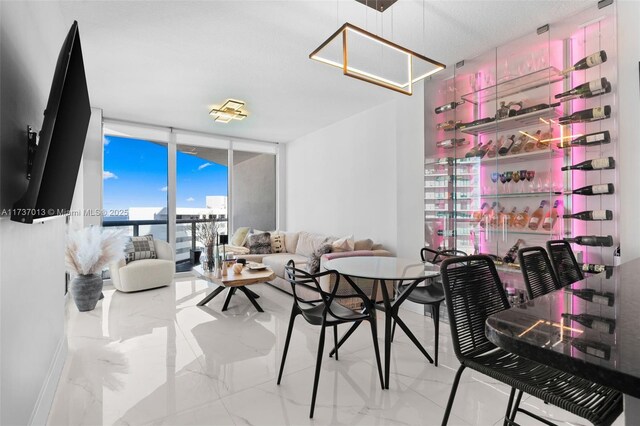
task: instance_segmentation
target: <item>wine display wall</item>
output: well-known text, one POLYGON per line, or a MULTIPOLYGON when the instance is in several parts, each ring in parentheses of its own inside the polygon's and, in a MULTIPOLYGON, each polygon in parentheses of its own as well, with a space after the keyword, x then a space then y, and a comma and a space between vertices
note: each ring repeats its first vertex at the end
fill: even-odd
POLYGON ((459 62, 425 84, 425 242, 428 247, 461 250, 469 254, 478 253, 490 254, 503 261, 499 268, 504 281, 522 287, 520 271, 509 252, 525 246, 544 246, 549 239, 569 239, 580 263, 613 265, 613 251, 618 245, 617 117, 617 93, 615 5, 599 10, 594 3, 587 11, 538 32, 532 29, 531 34, 472 59, 459 62))

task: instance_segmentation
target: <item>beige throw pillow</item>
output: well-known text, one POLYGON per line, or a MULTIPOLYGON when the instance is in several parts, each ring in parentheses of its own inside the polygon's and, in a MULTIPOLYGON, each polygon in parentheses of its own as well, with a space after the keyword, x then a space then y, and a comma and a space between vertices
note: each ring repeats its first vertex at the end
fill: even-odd
POLYGON ((300 232, 296 248, 295 253, 306 257, 311 257, 317 249, 328 241, 328 237, 321 235, 308 233, 303 231, 304 232, 300 232))
POLYGON ((243 246, 244 243, 248 232, 250 228, 248 227, 241 227, 237 228, 230 240, 229 243, 234 246, 243 246))
POLYGON ((354 248, 354 250, 358 251, 359 250, 371 250, 373 246, 373 241, 370 239, 365 239, 363 240, 359 240, 355 241, 354 248))
POLYGON ((354 235, 350 235, 336 240, 332 243, 332 252, 344 252, 353 251, 355 246, 355 242, 353 236, 354 235))
POLYGON ((286 250, 285 249, 284 235, 276 232, 272 232, 271 235, 271 245, 272 253, 282 253, 286 250))

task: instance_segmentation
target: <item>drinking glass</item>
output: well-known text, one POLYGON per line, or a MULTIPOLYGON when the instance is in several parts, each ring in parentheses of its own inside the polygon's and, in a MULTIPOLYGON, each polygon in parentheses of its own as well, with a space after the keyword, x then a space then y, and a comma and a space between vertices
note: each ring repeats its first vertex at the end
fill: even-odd
POLYGON ((509 184, 511 181, 513 177, 513 172, 511 171, 506 171, 505 174, 507 185, 507 192, 509 193, 513 192, 511 191, 511 187, 509 184))
POLYGON ((530 183, 530 192, 534 192, 534 186, 533 182, 535 175, 535 171, 531 170, 527 170, 526 173, 526 178, 530 183))
POLYGON ((502 188, 502 192, 506 192, 504 185, 507 182, 506 175, 505 173, 501 173, 499 177, 500 181, 503 185, 502 188))
POLYGON ((516 183, 520 181, 520 178, 519 171, 516 170, 512 172, 513 174, 512 178, 515 186, 515 192, 522 192, 520 187, 517 185, 515 185, 516 183))
POLYGON ((498 188, 497 185, 496 185, 500 177, 500 173, 496 172, 492 172, 491 175, 491 180, 494 184, 492 187, 492 192, 493 190, 496 194, 498 192, 498 188))

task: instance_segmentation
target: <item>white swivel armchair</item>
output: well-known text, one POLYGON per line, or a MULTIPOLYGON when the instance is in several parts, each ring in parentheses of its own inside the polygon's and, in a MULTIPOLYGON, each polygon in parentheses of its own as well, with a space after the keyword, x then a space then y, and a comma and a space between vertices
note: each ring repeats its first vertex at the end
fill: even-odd
POLYGON ((161 287, 170 285, 173 281, 175 270, 175 263, 172 248, 167 242, 159 240, 154 240, 157 259, 145 259, 132 261, 126 264, 124 259, 111 263, 109 267, 112 281, 115 288, 122 292, 131 292, 161 287))

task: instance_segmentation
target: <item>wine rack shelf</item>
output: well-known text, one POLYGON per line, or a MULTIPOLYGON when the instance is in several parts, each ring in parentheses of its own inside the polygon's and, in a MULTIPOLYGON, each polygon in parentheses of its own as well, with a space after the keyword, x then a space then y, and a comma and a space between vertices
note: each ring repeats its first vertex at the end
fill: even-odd
POLYGON ((499 98, 503 98, 545 86, 562 80, 565 78, 557 68, 553 67, 548 67, 520 76, 506 80, 490 86, 461 96, 461 98, 467 102, 474 104, 478 104, 478 102, 489 102, 494 101, 499 98))
POLYGON ((552 197, 561 197, 562 195, 555 192, 545 191, 547 192, 534 192, 512 193, 503 193, 491 194, 489 193, 480 195, 480 197, 484 199, 499 198, 516 198, 539 197, 547 198, 552 197))
POLYGON ((536 230, 538 231, 528 230, 508 229, 504 231, 500 229, 489 229, 479 228, 479 232, 492 234, 496 234, 517 235, 536 235, 545 237, 556 236, 562 236, 563 234, 562 232, 554 231, 536 230))
POLYGON ((545 124, 543 120, 548 121, 558 118, 563 115, 555 106, 544 109, 495 121, 461 129, 460 132, 477 136, 487 134, 494 134, 498 132, 506 132, 523 128, 538 124, 542 125, 545 124))
POLYGON ((561 157, 563 153, 559 150, 549 148, 547 149, 540 149, 533 151, 520 153, 511 155, 501 156, 490 158, 485 157, 480 160, 480 164, 495 163, 500 165, 518 162, 532 161, 542 159, 551 159, 561 157))

